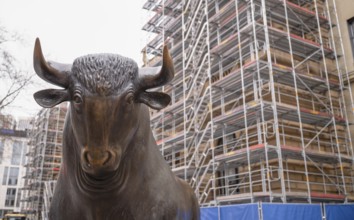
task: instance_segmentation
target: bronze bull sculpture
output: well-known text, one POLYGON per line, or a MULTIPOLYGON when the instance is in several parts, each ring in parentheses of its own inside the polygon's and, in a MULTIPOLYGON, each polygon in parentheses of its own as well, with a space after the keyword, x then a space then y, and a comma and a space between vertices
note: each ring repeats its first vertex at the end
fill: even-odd
POLYGON ((63 146, 62 165, 52 201, 49 215, 51 220, 108 220, 112 219, 143 220, 199 219, 199 208, 197 200, 191 187, 185 182, 174 175, 158 150, 150 126, 148 106, 154 109, 161 109, 168 105, 170 101, 169 95, 159 92, 150 92, 146 90, 164 85, 174 78, 174 70, 172 60, 166 46, 163 52, 163 63, 162 68, 139 68, 133 60, 115 54, 103 54, 89 55, 77 58, 72 65, 62 64, 46 61, 43 55, 39 40, 35 41, 34 56, 34 68, 38 76, 50 83, 64 89, 48 89, 39 91, 34 94, 35 101, 43 107, 49 108, 65 101, 70 101, 70 107, 67 114, 63 136, 63 146))

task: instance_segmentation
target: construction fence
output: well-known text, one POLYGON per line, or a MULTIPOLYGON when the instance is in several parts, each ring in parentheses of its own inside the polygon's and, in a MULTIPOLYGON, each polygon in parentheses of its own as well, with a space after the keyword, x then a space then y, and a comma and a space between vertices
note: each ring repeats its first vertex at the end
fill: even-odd
POLYGON ((201 220, 229 220, 233 219, 242 220, 285 220, 283 219, 292 220, 352 220, 354 215, 354 204, 323 204, 325 203, 317 204, 286 204, 264 203, 258 203, 235 205, 213 207, 201 208, 201 220))

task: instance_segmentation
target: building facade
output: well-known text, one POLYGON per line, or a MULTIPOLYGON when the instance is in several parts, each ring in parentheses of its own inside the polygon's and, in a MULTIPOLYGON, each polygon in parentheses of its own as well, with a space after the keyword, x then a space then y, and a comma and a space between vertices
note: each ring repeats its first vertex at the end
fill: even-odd
POLYGON ((25 169, 24 165, 26 162, 27 142, 28 142, 27 136, 27 132, 22 130, 14 130, 10 129, 0 128, 0 176, 2 177, 0 185, 0 218, 2 218, 6 213, 11 212, 20 212, 20 204, 22 197, 22 188, 24 185, 24 181, 22 177, 25 175, 25 169))
POLYGON ((154 14, 142 28, 152 34, 144 49, 148 66, 161 66, 162 45, 167 44, 174 60, 176 73, 173 81, 161 89, 172 97, 171 105, 160 111, 153 111, 151 115, 151 126, 162 153, 176 174, 189 182, 195 191, 202 206, 263 201, 270 202, 348 202, 354 200, 353 146, 349 120, 353 115, 351 91, 348 85, 350 74, 341 59, 345 53, 339 23, 338 0, 200 0, 173 1, 169 0, 155 0, 145 2, 144 8, 154 14))
POLYGON ((16 125, 16 121, 14 117, 15 116, 9 115, 4 115, 0 113, 0 128, 7 129, 15 129, 16 125))
MULTIPOLYGON (((341 37, 343 44, 343 49, 344 53, 340 59, 341 64, 343 69, 343 71, 347 71, 349 79, 344 78, 345 84, 348 88, 345 94, 347 100, 354 100, 354 97, 351 95, 354 90, 354 83, 353 85, 354 79, 354 11, 352 6, 353 2, 349 0, 337 0, 336 3, 338 15, 338 23, 341 30, 341 37)), ((354 118, 350 114, 348 119, 352 125, 350 125, 352 138, 354 134, 354 118)), ((349 104, 347 107, 348 111, 354 111, 354 106, 349 104)))
POLYGON ((37 115, 33 121, 33 128, 30 133, 29 150, 27 154, 28 158, 28 162, 26 164, 26 172, 24 176, 25 184, 23 188, 24 196, 23 202, 21 204, 21 211, 28 214, 28 219, 48 219, 48 213, 50 201, 52 197, 56 181, 59 173, 61 161, 61 154, 64 122, 67 110, 67 103, 64 103, 50 109, 42 109, 37 115))
POLYGON ((350 0, 337 0, 336 3, 336 7, 338 14, 338 22, 341 29, 341 34, 343 45, 344 54, 343 59, 344 57, 343 63, 343 65, 345 60, 345 62, 347 70, 348 71, 351 78, 354 74, 354 11, 352 6, 353 2, 350 0))

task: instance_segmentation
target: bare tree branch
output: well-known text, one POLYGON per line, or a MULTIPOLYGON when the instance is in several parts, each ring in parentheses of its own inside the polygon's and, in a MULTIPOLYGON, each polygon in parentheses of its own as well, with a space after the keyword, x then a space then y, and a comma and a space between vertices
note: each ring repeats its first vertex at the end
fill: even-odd
POLYGON ((18 64, 16 59, 6 47, 6 43, 13 42, 22 41, 18 34, 14 33, 10 33, 7 29, 0 25, 0 80, 1 85, 0 90, 0 112, 6 107, 8 106, 17 98, 21 91, 23 91, 25 87, 32 83, 32 76, 28 73, 18 68, 18 64))

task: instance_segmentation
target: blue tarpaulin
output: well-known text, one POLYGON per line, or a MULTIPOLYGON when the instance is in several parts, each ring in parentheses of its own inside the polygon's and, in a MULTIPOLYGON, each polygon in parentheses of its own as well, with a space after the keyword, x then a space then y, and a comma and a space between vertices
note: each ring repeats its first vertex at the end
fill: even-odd
POLYGON ((244 205, 225 206, 220 209, 220 219, 224 219, 247 220, 257 220, 259 219, 258 214, 258 205, 256 204, 242 204, 244 205))
POLYGON ((283 219, 291 220, 321 220, 322 218, 321 206, 318 204, 314 205, 308 204, 262 204, 263 220, 285 220, 283 219))
POLYGON ((354 220, 354 204, 337 204, 333 205, 315 204, 287 204, 265 203, 257 203, 253 204, 246 204, 201 208, 201 220, 260 220, 259 213, 263 216, 262 220, 321 220, 325 218, 328 220, 354 220), (322 212, 321 207, 324 207, 325 212, 322 212))
POLYGON ((218 219, 219 214, 218 211, 219 207, 210 207, 208 208, 201 208, 201 220, 218 220, 219 218, 218 219))
POLYGON ((353 220, 354 218, 354 205, 336 204, 326 204, 325 206, 326 220, 353 220))
POLYGON ((233 220, 231 219, 240 220, 257 220, 259 219, 258 212, 258 204, 243 204, 241 205, 237 205, 223 206, 217 207, 201 208, 201 220, 233 220))

